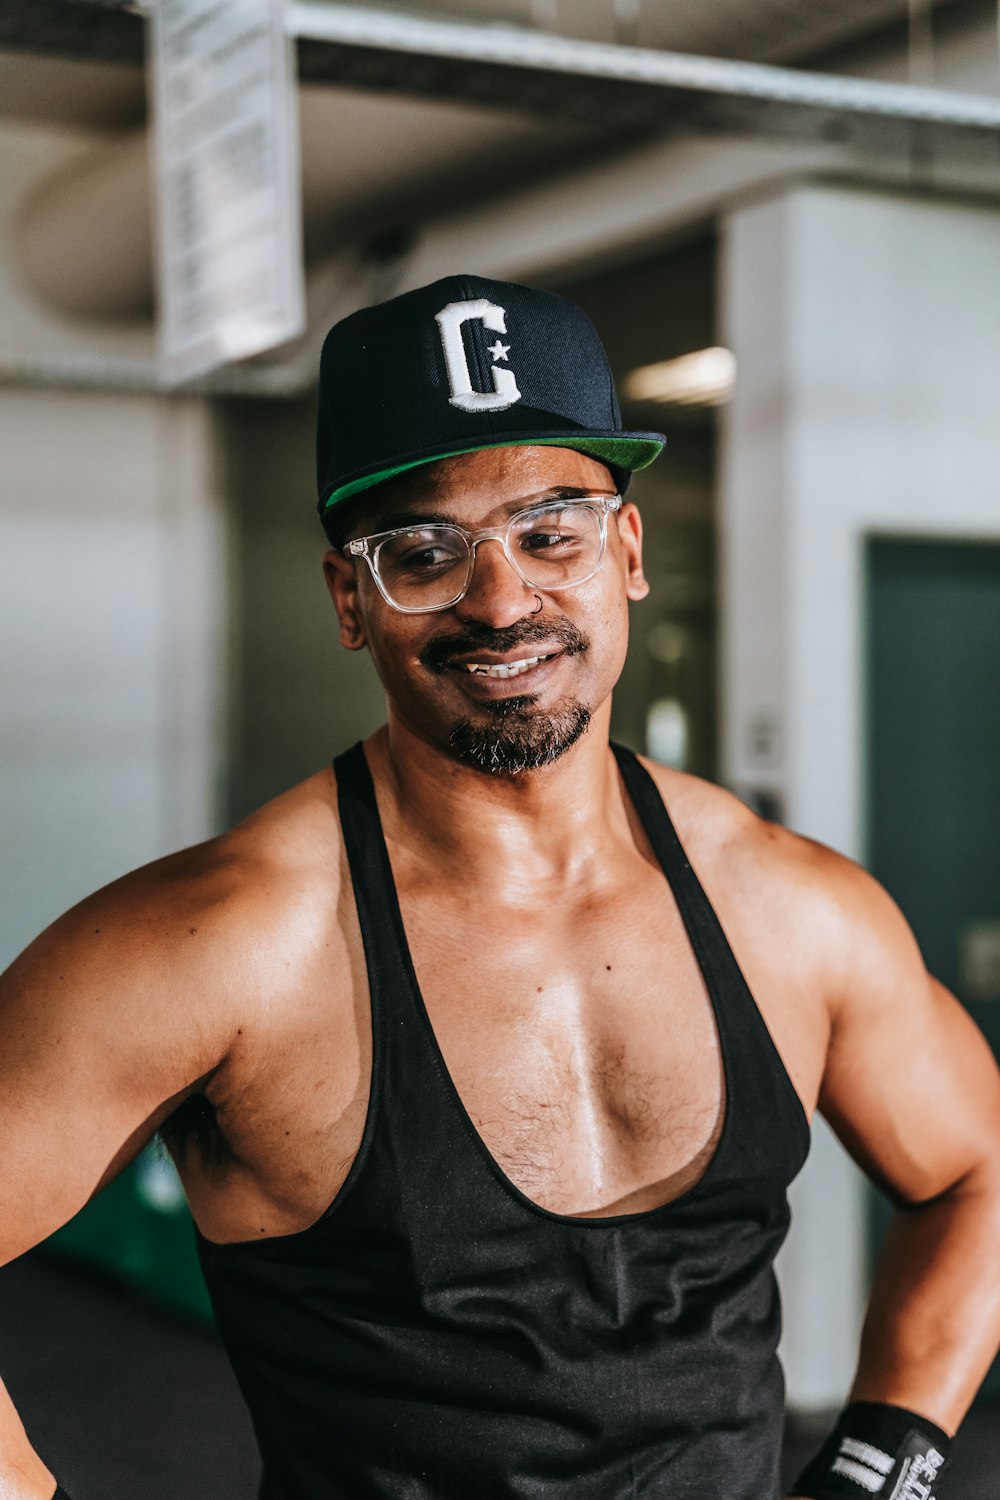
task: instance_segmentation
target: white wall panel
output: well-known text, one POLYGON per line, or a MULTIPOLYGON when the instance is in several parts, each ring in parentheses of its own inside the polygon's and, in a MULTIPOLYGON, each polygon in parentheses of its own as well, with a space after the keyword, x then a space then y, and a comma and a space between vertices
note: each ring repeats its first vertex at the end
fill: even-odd
MULTIPOLYGON (((725 422, 721 501, 724 775, 734 786, 777 793, 789 825, 856 858, 863 858, 863 547, 869 532, 1000 538, 1000 276, 1000 213, 978 205, 806 186, 736 210, 726 220, 722 266, 722 338, 738 355, 738 388, 725 422), (769 749, 753 726, 769 716, 775 732, 769 749)), ((839 1404, 851 1378, 865 1282, 863 1187, 859 1176, 824 1126, 816 1132, 813 1157, 793 1191, 794 1229, 781 1263, 786 1309, 785 1358, 792 1404, 807 1409, 839 1404)))
POLYGON ((0 392, 0 836, 4 852, 0 876, 0 961, 6 962, 61 909, 125 870, 199 837, 211 829, 220 726, 221 612, 223 605, 222 532, 215 508, 206 413, 196 403, 7 390, 0 392))

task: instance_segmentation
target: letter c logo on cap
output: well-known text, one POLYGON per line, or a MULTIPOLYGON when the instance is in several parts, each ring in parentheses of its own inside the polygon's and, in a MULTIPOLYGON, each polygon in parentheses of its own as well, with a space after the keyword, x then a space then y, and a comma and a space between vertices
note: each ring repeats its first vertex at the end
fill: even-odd
MULTIPOLYGON (((468 413, 506 409, 522 398, 512 370, 492 364, 493 390, 485 392, 476 390, 473 386, 462 336, 462 324, 471 320, 480 320, 486 328, 499 334, 506 333, 505 310, 485 299, 473 299, 449 304, 434 316, 439 327, 451 391, 450 404, 468 413)), ((506 359, 506 350, 499 341, 489 350, 497 359, 506 359)))

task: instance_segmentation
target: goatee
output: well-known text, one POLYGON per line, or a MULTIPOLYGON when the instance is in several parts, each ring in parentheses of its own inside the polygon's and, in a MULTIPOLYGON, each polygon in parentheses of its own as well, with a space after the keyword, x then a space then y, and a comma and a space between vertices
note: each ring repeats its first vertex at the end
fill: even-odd
POLYGON ((449 738, 451 749, 461 761, 487 774, 498 775, 518 774, 550 765, 576 743, 589 727, 591 710, 579 700, 570 699, 554 713, 542 714, 533 711, 536 700, 530 696, 520 696, 483 705, 488 722, 461 719, 452 728, 449 738))
MULTIPOLYGON (((535 696, 521 695, 482 704, 482 717, 458 719, 448 737, 452 751, 462 762, 491 775, 517 774, 550 765, 574 744, 590 726, 591 710, 577 699, 567 699, 551 713, 537 712, 535 696)), ((437 675, 445 672, 456 661, 481 649, 501 657, 523 646, 537 646, 549 651, 556 647, 566 657, 583 655, 589 648, 589 640, 566 617, 546 618, 530 615, 505 628, 494 628, 480 622, 467 622, 462 630, 443 633, 426 644, 419 660, 437 675)))

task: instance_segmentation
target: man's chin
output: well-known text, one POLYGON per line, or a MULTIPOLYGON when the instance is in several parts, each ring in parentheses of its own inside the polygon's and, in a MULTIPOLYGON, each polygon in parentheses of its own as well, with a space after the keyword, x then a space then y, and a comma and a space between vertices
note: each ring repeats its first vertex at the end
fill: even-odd
POLYGON ((449 737, 450 750, 461 762, 488 775, 514 775, 542 768, 559 759, 587 730, 591 717, 591 710, 579 700, 569 699, 554 711, 540 712, 532 708, 536 700, 530 695, 503 699, 483 706, 483 712, 475 718, 462 718, 454 724, 449 737))

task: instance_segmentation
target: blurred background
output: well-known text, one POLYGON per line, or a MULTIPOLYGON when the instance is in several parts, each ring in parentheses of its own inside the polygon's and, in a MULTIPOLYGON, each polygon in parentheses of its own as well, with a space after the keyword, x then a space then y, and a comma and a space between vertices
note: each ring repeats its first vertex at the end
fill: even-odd
MULTIPOLYGON (((307 327, 302 338, 173 390, 157 362, 145 31, 140 7, 108 0, 0 0, 0 932, 0 965, 70 903, 129 868, 224 828, 381 722, 380 689, 366 661, 339 649, 322 580, 313 473, 314 380, 324 331, 347 311, 457 270, 526 281, 569 294, 589 311, 608 347, 628 426, 668 431, 667 454, 632 487, 645 519, 651 598, 634 610, 632 653, 614 705, 618 737, 661 760, 723 782, 767 814, 862 861, 888 886, 915 928, 928 961, 1000 1047, 1000 20, 996 0, 454 0, 446 5, 345 6, 313 0, 287 8, 297 63, 307 327)), ((145 1428, 160 1452, 143 1494, 252 1495, 253 1443, 213 1343, 182 1195, 170 1165, 151 1149, 48 1246, 0 1275, 0 1364, 39 1444, 83 1495, 127 1493, 145 1428), (52 1401, 57 1366, 71 1383, 52 1401), (200 1419, 204 1444, 182 1437, 200 1419)), ((794 1434, 843 1401, 884 1207, 819 1124, 809 1165, 794 1189, 795 1228, 782 1258, 786 1368, 794 1434)), ((964 1495, 994 1495, 1000 1443, 989 1419, 994 1380, 976 1414, 964 1495)))

